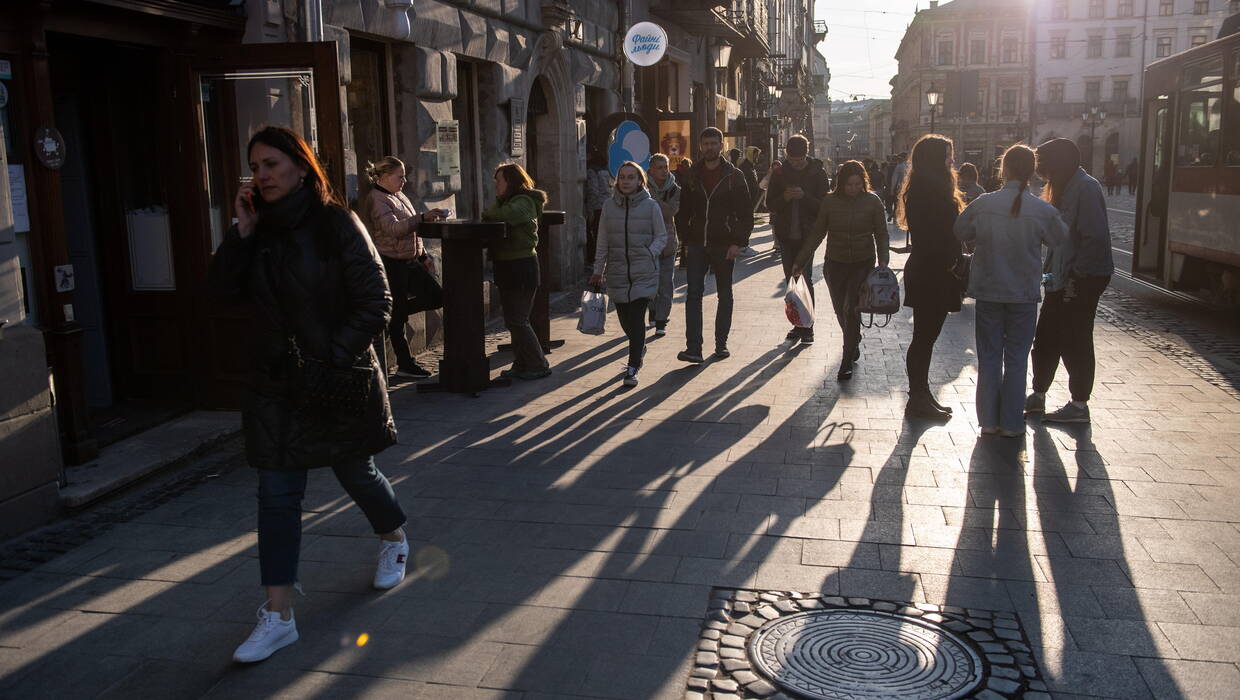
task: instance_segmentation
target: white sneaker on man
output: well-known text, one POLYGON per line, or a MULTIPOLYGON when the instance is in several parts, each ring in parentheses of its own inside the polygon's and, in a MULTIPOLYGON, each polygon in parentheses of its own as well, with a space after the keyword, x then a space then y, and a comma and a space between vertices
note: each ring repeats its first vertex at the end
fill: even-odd
POLYGON ((402 540, 398 542, 385 540, 381 540, 381 544, 373 584, 375 589, 390 589, 402 582, 405 576, 406 564, 409 552, 409 546, 407 538, 402 534, 402 540))
POLYGON ((298 641, 299 637, 292 610, 288 610, 290 616, 287 621, 282 619, 281 613, 267 610, 266 603, 257 610, 258 623, 248 639, 235 650, 233 660, 240 663, 252 663, 264 660, 280 649, 298 641))

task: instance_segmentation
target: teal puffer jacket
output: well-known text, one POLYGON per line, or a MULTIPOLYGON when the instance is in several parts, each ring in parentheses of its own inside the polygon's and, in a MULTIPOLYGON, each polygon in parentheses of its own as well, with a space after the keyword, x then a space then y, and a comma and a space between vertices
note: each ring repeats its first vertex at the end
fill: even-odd
POLYGON ((608 294, 615 302, 627 302, 642 298, 654 298, 658 289, 658 258, 666 243, 667 235, 662 210, 644 188, 626 196, 617 190, 604 205, 600 219, 596 249, 595 272, 606 276, 608 294))

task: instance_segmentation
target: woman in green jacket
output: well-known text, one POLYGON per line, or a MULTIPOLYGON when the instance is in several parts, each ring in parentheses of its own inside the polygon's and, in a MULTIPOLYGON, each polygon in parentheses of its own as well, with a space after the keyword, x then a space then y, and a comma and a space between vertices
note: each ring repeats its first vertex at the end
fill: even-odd
POLYGON ((496 203, 481 214, 484 220, 505 222, 508 226, 507 237, 490 248, 495 281, 498 288, 505 325, 510 333, 514 359, 512 368, 502 372, 501 376, 530 380, 546 377, 551 373, 539 340, 530 323, 530 315, 540 276, 537 254, 538 223, 547 199, 546 193, 535 188, 535 183, 519 164, 509 163, 497 167, 494 177, 497 196, 496 203))
POLYGON ((853 363, 860 357, 860 315, 857 310, 861 286, 877 261, 885 267, 889 260, 889 237, 887 232, 885 207, 881 199, 870 190, 868 177, 863 164, 857 161, 848 161, 839 166, 832 194, 823 198, 812 232, 797 256, 792 275, 797 276, 812 262, 815 251, 825 237, 827 244, 823 272, 837 320, 843 332, 843 352, 837 380, 849 380, 853 373, 853 363))

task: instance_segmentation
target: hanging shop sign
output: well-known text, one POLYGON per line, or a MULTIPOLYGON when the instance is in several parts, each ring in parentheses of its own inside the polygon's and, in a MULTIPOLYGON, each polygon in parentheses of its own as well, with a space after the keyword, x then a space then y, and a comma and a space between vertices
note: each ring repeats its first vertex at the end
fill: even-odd
POLYGON ((640 66, 650 66, 662 59, 667 50, 668 38, 666 31, 659 25, 652 22, 643 21, 635 24, 629 29, 625 37, 623 49, 626 57, 634 64, 640 66))
POLYGON ((35 151, 38 159, 47 169, 56 170, 63 166, 65 159, 65 143, 59 131, 53 127, 42 127, 37 133, 35 139, 35 151))
POLYGON ((441 120, 436 122, 437 173, 441 176, 460 174, 459 122, 455 120, 441 120))
POLYGON ((509 104, 511 131, 511 141, 510 154, 515 157, 524 155, 524 130, 526 115, 526 105, 524 99, 512 98, 509 104))
POLYGON ((649 138, 640 125, 633 121, 626 120, 620 123, 610 137, 608 148, 608 160, 609 170, 613 178, 617 175, 619 168, 627 161, 631 161, 641 166, 644 170, 648 170, 651 151, 649 138))

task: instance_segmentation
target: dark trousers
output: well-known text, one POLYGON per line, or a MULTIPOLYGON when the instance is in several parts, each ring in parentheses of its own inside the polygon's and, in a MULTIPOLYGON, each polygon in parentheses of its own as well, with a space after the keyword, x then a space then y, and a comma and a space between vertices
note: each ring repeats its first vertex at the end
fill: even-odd
POLYGON ((626 302, 615 302, 617 317, 629 341, 629 366, 641 368, 645 345, 645 315, 650 300, 646 298, 641 298, 626 302))
MULTIPOLYGON (((796 251, 800 248, 801 241, 792 242, 783 240, 776 238, 780 241, 784 253, 781 257, 783 272, 786 280, 790 279, 792 275, 792 269, 795 264, 796 251)), ((814 300, 816 305, 814 286, 813 263, 812 258, 802 272, 809 289, 811 300, 814 300)))
MULTIPOLYGON (((258 522, 258 536, 261 582, 262 586, 281 586, 296 584, 301 540, 301 503, 305 493, 308 475, 307 471, 280 471, 260 469, 258 492, 259 509, 258 522)), ((367 518, 376 534, 393 532, 401 527, 407 519, 388 480, 377 468, 372 457, 361 457, 332 468, 336 478, 367 518)))
MULTIPOLYGON (((405 333, 406 325, 410 314, 407 310, 407 298, 409 279, 409 265, 418 263, 381 256, 393 299, 393 305, 391 317, 386 334, 392 345, 398 368, 406 369, 414 365, 415 361, 410 352, 405 333)), ((381 337, 375 345, 380 358, 381 365, 386 373, 386 354, 381 337)))
POLYGON ((601 209, 587 213, 586 220, 587 225, 585 255, 585 265, 587 269, 592 269, 595 261, 597 238, 599 224, 601 216, 601 209))
POLYGON ((843 339, 844 357, 850 359, 860 343, 860 314, 857 310, 861 287, 870 271, 874 268, 874 261, 867 261, 847 263, 827 259, 824 263, 823 270, 833 308, 844 337, 843 339))
POLYGON ((718 300, 714 331, 716 347, 726 347, 730 329, 733 307, 733 283, 734 261, 726 258, 727 248, 709 247, 687 243, 684 256, 687 260, 687 294, 685 306, 686 322, 686 350, 701 354, 703 343, 702 299, 705 291, 705 277, 708 268, 714 273, 718 300))
POLYGON ((519 371, 541 371, 549 366, 537 335, 530 322, 530 316, 537 289, 533 287, 527 288, 521 287, 515 288, 499 285, 499 293, 505 327, 510 332, 513 357, 513 369, 519 371))
POLYGON ((934 344, 940 334, 948 312, 940 309, 913 308, 913 334, 906 356, 906 370, 909 382, 910 395, 926 395, 930 393, 928 376, 934 344))
POLYGON ((1095 374, 1095 356, 1093 336, 1094 321, 1100 297, 1111 279, 1107 277, 1086 277, 1074 279, 1075 295, 1072 299, 1065 299, 1065 291, 1047 292, 1038 320, 1032 354, 1033 376, 1033 392, 1045 393, 1051 387, 1061 358, 1069 376, 1069 387, 1073 401, 1088 401, 1092 392, 1095 374))

